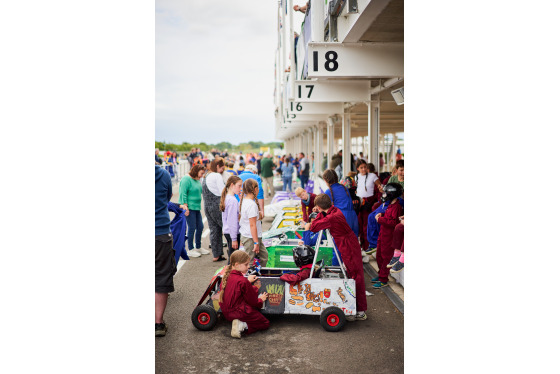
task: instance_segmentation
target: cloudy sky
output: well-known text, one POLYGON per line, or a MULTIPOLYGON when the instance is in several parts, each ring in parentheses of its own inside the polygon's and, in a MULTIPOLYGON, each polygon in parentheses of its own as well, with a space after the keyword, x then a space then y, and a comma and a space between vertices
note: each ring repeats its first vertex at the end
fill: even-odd
MULTIPOLYGON (((174 143, 195 142, 217 143, 226 140, 235 144, 251 140, 274 141, 274 110, 273 103, 275 48, 277 44, 276 23, 277 0, 259 0, 242 2, 222 0, 209 1, 173 0, 156 0, 155 60, 155 140, 174 143)), ((300 25, 304 15, 298 12, 296 24, 300 25)))

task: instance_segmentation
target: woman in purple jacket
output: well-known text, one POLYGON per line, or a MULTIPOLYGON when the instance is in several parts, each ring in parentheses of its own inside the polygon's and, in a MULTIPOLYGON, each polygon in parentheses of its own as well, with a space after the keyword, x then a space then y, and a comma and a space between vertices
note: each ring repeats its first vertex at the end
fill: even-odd
POLYGON ((240 194, 243 180, 237 176, 230 176, 227 181, 226 185, 222 192, 220 204, 220 209, 222 213, 222 229, 228 245, 228 265, 230 262, 230 257, 233 252, 239 248, 240 239, 239 228, 239 203, 235 196, 240 194))

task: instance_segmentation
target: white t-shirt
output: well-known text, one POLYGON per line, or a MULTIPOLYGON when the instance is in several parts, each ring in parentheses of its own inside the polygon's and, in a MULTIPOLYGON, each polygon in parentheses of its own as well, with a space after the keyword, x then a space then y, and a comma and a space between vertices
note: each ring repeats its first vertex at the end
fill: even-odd
POLYGON ((232 174, 228 172, 225 169, 224 171, 221 175, 224 183, 224 188, 227 183, 227 181, 232 174))
POLYGON ((356 176, 357 182, 357 186, 356 195, 363 198, 366 197, 370 197, 374 195, 375 189, 375 182, 378 178, 374 173, 368 173, 366 179, 366 175, 357 174, 356 176), (367 191, 365 190, 367 186, 367 191))
POLYGON ((250 227, 249 218, 257 217, 257 237, 262 238, 262 227, 261 221, 258 220, 259 213, 259 209, 257 205, 254 201, 247 198, 242 199, 241 211, 241 215, 239 223, 240 227, 239 231, 241 235, 248 238, 252 238, 250 227))
POLYGON ((208 188, 213 194, 217 196, 221 196, 221 194, 225 186, 224 181, 222 175, 215 172, 211 172, 213 173, 209 173, 206 177, 206 183, 208 188))

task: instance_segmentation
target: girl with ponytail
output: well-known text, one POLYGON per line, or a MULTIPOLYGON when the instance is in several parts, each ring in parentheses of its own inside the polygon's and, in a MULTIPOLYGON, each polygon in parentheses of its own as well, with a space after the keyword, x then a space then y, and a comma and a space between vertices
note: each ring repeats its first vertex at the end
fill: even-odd
POLYGON ((228 263, 229 265, 232 253, 239 248, 240 237, 239 230, 239 220, 238 216, 239 208, 239 203, 234 195, 240 195, 242 184, 242 179, 236 176, 230 176, 222 192, 219 208, 222 213, 222 222, 223 232, 228 245, 228 263))
POLYGON ((338 183, 338 177, 336 173, 333 169, 326 169, 323 174, 323 178, 329 188, 325 193, 331 200, 333 205, 341 211, 345 217, 348 224, 356 235, 358 238, 359 234, 358 217, 353 207, 353 203, 347 188, 338 183))
POLYGON ((269 322, 259 311, 262 307, 264 302, 269 295, 265 292, 258 295, 258 287, 252 284, 257 281, 256 275, 251 275, 246 278, 245 275, 248 271, 251 260, 248 254, 241 250, 237 250, 230 255, 230 264, 226 266, 221 285, 221 289, 219 295, 219 305, 224 316, 228 321, 232 321, 231 337, 240 338, 242 333, 250 334, 259 330, 266 330, 269 326, 269 322))
POLYGON ((258 255, 262 267, 265 267, 268 259, 268 253, 262 241, 262 225, 260 221, 263 218, 258 206, 257 196, 259 191, 258 182, 253 179, 247 179, 243 184, 243 194, 240 205, 239 231, 241 235, 241 242, 252 260, 258 255))
POLYGON ((376 190, 381 191, 381 183, 378 178, 374 173, 370 173, 367 162, 358 158, 357 165, 358 174, 356 176, 357 188, 356 193, 361 202, 358 214, 358 219, 360 242, 363 260, 364 263, 369 262, 366 251, 369 251, 369 244, 367 238, 367 232, 368 218, 374 204, 377 200, 376 190))

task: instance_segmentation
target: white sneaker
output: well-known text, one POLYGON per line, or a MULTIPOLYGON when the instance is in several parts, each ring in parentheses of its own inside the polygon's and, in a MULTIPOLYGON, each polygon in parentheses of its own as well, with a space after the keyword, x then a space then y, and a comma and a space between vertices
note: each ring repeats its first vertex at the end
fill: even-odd
POLYGON ((193 257, 194 258, 199 257, 202 255, 199 252, 194 249, 193 250, 189 250, 187 253, 189 257, 193 257))
POLYGON ((235 318, 232 322, 231 336, 235 338, 241 338, 241 333, 248 327, 246 323, 241 321, 235 318))
POLYGON ((366 255, 362 257, 362 262, 365 263, 369 263, 369 255, 366 255))
POLYGON ((211 253, 211 252, 203 248, 198 248, 195 250, 201 254, 206 255, 211 253))
POLYGON ((367 255, 367 254, 363 249, 361 252, 362 257, 367 255))

